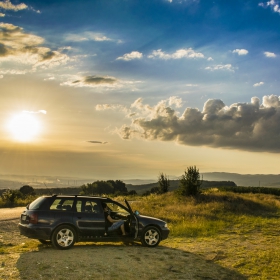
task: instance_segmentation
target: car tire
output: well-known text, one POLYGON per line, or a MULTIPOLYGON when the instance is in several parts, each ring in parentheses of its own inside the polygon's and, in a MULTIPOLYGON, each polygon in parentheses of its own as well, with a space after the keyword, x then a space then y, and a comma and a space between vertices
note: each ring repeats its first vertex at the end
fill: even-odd
POLYGON ((76 233, 72 226, 67 225, 63 225, 58 227, 54 230, 54 231, 52 235, 52 243, 54 247, 58 249, 65 250, 70 249, 74 244, 76 240, 76 233))
POLYGON ((156 227, 152 226, 148 226, 150 227, 145 228, 141 236, 141 242, 143 246, 151 247, 155 247, 160 243, 161 239, 161 235, 160 230, 156 227))
POLYGON ((51 241, 50 240, 38 239, 39 242, 46 245, 50 245, 51 243, 51 241))

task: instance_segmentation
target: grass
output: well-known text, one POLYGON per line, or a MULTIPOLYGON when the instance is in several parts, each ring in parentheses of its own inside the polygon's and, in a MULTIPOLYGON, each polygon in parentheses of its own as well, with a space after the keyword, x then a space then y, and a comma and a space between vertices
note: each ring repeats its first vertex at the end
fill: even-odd
POLYGON ((279 279, 280 272, 280 268, 278 264, 280 255, 280 199, 278 196, 262 194, 240 194, 212 189, 202 193, 198 198, 188 197, 176 197, 173 193, 169 193, 162 195, 152 195, 145 197, 137 197, 137 201, 132 202, 132 209, 140 209, 141 214, 160 218, 167 221, 170 229, 170 239, 164 242, 168 246, 176 248, 183 248, 190 252, 202 255, 212 261, 214 261, 223 266, 237 271, 251 279, 279 279))
MULTIPOLYGON (((211 274, 211 266, 217 265, 222 268, 239 273, 250 280, 269 279, 279 279, 280 271, 279 261, 280 255, 280 197, 267 194, 254 194, 250 193, 242 194, 211 189, 196 197, 179 197, 171 192, 163 195, 137 196, 129 198, 133 210, 139 210, 141 214, 156 217, 167 221, 170 232, 169 238, 163 241, 157 249, 129 248, 116 243, 118 253, 114 258, 116 263, 125 265, 125 256, 130 256, 130 260, 135 266, 151 259, 151 253, 156 255, 159 266, 154 268, 155 272, 167 268, 169 274, 175 279, 181 279, 182 273, 192 273, 195 266, 195 272, 198 278, 184 278, 188 279, 219 279, 211 274)), ((46 248, 34 240, 27 240, 22 244, 6 243, 0 240, 0 257, 13 252, 20 255, 45 248, 42 252, 46 252, 46 248)), ((99 244, 91 249, 82 248, 92 254, 97 254, 99 249, 106 250, 109 255, 113 253, 113 247, 107 247, 99 244)), ((125 266, 120 270, 122 275, 111 274, 112 279, 125 279, 128 275, 125 266)), ((49 271, 49 263, 38 266, 42 270, 49 271)), ((80 243, 80 248, 93 245, 80 243)), ((124 197, 117 197, 116 200, 123 201, 124 197)), ((71 255, 71 251, 62 253, 71 255)))

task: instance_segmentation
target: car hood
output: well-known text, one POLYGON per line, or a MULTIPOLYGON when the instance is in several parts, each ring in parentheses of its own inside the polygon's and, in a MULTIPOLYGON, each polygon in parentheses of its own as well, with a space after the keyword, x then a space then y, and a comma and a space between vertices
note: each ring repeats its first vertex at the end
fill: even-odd
POLYGON ((159 223, 164 223, 166 222, 162 220, 157 218, 147 216, 141 215, 139 215, 137 216, 139 221, 148 221, 152 222, 153 221, 157 221, 159 223))

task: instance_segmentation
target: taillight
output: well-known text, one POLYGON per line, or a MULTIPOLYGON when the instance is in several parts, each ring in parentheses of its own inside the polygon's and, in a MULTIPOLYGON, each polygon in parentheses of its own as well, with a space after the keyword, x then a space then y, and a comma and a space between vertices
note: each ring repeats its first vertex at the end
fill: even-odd
POLYGON ((36 214, 31 214, 29 217, 29 223, 33 224, 37 224, 38 222, 38 215, 36 214))

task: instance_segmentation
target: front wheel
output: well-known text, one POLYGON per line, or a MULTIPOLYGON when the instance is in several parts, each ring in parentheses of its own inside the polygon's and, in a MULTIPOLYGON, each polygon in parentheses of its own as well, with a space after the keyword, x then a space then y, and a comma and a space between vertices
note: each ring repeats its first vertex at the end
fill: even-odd
POLYGON ((74 229, 70 226, 66 225, 62 225, 55 229, 55 230, 52 236, 52 242, 53 246, 59 249, 64 250, 69 249, 74 245, 76 238, 76 234, 74 229))
POLYGON ((143 246, 152 247, 153 247, 157 246, 160 242, 161 238, 160 230, 156 227, 152 226, 145 228, 144 230, 141 237, 141 242, 143 246))

